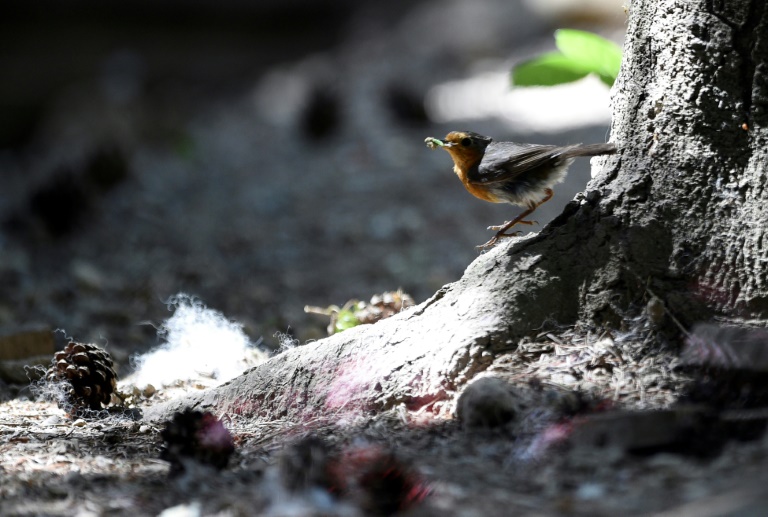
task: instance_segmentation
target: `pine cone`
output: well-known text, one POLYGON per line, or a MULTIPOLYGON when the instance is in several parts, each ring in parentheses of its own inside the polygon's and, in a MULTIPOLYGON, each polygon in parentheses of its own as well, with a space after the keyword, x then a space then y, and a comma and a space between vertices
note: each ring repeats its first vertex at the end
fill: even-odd
POLYGON ((411 466, 397 457, 391 450, 374 444, 359 444, 345 450, 331 458, 328 469, 333 481, 333 491, 341 497, 357 501, 366 516, 391 515, 405 511, 417 505, 431 493, 432 489, 426 480, 411 466))
POLYGON ((217 417, 209 412, 203 412, 188 409, 174 415, 160 434, 165 442, 165 447, 161 454, 161 458, 171 463, 170 475, 177 475, 184 471, 183 459, 190 459, 220 469, 226 467, 230 456, 235 451, 234 442, 231 434, 217 417))
POLYGON ((400 290, 393 292, 386 292, 380 295, 374 295, 371 299, 369 304, 363 306, 356 314, 361 324, 374 323, 378 321, 392 316, 400 312, 404 309, 415 305, 413 298, 408 294, 400 290))
POLYGON ((65 404, 74 407, 76 411, 84 409, 99 410, 105 405, 109 404, 111 395, 116 388, 116 374, 113 368, 113 362, 108 352, 96 345, 71 342, 62 351, 55 353, 53 363, 46 373, 46 380, 53 382, 69 382, 71 387, 67 395, 65 404))

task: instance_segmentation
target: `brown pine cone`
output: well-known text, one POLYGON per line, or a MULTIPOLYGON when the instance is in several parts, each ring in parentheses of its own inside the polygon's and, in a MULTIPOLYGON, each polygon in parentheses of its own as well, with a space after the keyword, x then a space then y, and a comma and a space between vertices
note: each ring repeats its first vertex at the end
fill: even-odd
POLYGON ((46 380, 53 382, 68 382, 71 386, 62 405, 74 408, 76 412, 84 409, 99 410, 109 404, 111 394, 115 391, 117 378, 110 355, 104 349, 92 344, 70 342, 62 351, 55 353, 53 361, 46 374, 46 380))
POLYGON ((160 457, 171 463, 170 476, 176 476, 184 471, 184 460, 191 460, 220 469, 225 468, 235 450, 233 437, 220 420, 212 413, 188 409, 184 411, 176 413, 161 432, 165 445, 160 457))

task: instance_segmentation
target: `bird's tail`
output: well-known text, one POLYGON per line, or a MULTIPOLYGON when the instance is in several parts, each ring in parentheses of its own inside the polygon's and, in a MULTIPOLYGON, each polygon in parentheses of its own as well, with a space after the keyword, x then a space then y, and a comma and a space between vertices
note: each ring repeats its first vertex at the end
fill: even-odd
POLYGON ((571 147, 564 153, 567 157, 594 156, 612 154, 616 153, 617 149, 613 143, 606 143, 602 144, 575 145, 571 147))

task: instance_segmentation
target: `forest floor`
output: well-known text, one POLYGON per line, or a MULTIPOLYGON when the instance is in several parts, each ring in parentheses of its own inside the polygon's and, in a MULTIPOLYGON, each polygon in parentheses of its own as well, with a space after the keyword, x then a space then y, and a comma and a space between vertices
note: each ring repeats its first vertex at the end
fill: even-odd
POLYGON ((233 437, 236 450, 227 467, 220 471, 191 462, 182 475, 170 476, 170 462, 160 459, 164 444, 160 434, 166 423, 142 421, 139 411, 203 386, 193 384, 161 389, 147 398, 129 384, 119 385, 131 407, 113 410, 99 418, 72 418, 51 402, 16 399, 0 405, 0 494, 2 515, 185 515, 361 516, 390 514, 381 510, 394 500, 404 515, 446 516, 539 515, 633 515, 748 516, 764 514, 767 503, 764 488, 768 475, 768 438, 740 442, 711 440, 714 427, 686 427, 684 435, 670 437, 670 410, 684 417, 690 409, 675 409, 675 401, 692 379, 676 366, 675 354, 654 349, 647 339, 594 336, 579 340, 577 333, 545 334, 497 356, 487 373, 518 388, 518 409, 512 422, 490 428, 463 425, 454 418, 411 412, 402 408, 375 415, 331 417, 301 423, 233 415, 219 415, 233 437), (381 483, 367 481, 344 493, 309 483, 325 467, 363 478, 371 469, 382 477, 381 483), (307 456, 302 444, 308 435, 324 442, 331 460, 318 451, 307 456), (394 471, 408 482, 386 484, 394 471), (376 470, 376 457, 393 458, 376 470))

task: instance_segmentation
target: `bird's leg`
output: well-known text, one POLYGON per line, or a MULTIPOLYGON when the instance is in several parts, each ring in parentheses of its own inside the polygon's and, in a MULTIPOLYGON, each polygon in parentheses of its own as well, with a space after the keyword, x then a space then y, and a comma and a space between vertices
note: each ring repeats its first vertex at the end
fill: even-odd
POLYGON ((514 219, 503 224, 498 226, 489 226, 488 229, 494 230, 498 232, 496 237, 500 237, 506 235, 505 232, 513 226, 517 224, 525 224, 532 225, 534 222, 523 220, 528 216, 535 211, 535 210, 539 205, 537 204, 529 208, 514 219))
POLYGON ((497 230, 496 235, 484 244, 477 247, 482 248, 490 247, 497 243, 501 238, 514 236, 521 232, 515 232, 511 234, 504 233, 516 224, 533 224, 533 221, 526 221, 525 218, 535 211, 538 207, 549 200, 553 197, 553 190, 548 188, 544 191, 546 195, 542 200, 535 204, 530 205, 528 209, 511 221, 506 222, 502 225, 489 227, 488 229, 497 230))
POLYGON ((487 229, 502 232, 516 224, 523 224, 530 225, 537 224, 537 221, 517 220, 533 211, 530 210, 519 217, 512 221, 507 221, 503 224, 499 225, 488 226, 487 229))

